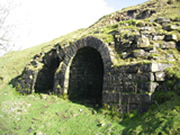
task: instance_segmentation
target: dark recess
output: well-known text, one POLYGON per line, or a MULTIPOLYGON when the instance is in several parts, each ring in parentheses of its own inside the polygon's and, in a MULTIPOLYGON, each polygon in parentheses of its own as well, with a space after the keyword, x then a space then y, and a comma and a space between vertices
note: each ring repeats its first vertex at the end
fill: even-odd
POLYGON ((96 104, 97 104, 101 105, 102 99, 102 92, 103 80, 103 76, 104 72, 103 63, 100 53, 95 49, 91 47, 84 47, 78 51, 72 62, 70 69, 69 89, 68 91, 69 99, 73 101, 83 101, 83 103, 96 104))
POLYGON ((45 63, 43 69, 39 71, 35 85, 35 92, 38 93, 48 93, 52 92, 54 83, 54 75, 59 65, 60 61, 60 60, 57 54, 56 50, 52 50, 51 52, 47 53, 45 57, 43 59, 43 63, 45 63))

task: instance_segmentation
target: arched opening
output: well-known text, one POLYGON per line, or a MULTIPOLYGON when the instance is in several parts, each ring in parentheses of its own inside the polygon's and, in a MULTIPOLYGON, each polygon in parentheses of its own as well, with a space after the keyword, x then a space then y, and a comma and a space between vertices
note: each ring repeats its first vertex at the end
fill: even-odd
POLYGON ((35 92, 38 93, 48 93, 52 92, 54 83, 54 75, 59 65, 60 61, 60 60, 57 54, 56 50, 53 50, 48 53, 47 53, 43 59, 44 66, 43 67, 38 73, 35 85, 35 92))
POLYGON ((73 59, 70 68, 69 86, 68 91, 69 99, 73 101, 81 101, 86 102, 92 104, 97 104, 101 105, 102 96, 103 78, 104 73, 103 62, 100 53, 95 49, 91 47, 85 47, 83 48, 78 50, 77 53, 73 59))

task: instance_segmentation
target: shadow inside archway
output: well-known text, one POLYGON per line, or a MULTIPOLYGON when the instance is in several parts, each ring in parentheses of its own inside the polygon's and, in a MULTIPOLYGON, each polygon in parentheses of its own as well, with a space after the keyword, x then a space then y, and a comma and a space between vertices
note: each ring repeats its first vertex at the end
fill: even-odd
POLYGON ((77 102, 83 104, 88 104, 98 106, 96 105, 101 106, 102 104, 102 91, 103 81, 104 71, 103 62, 100 53, 95 49, 91 47, 85 47, 83 48, 78 50, 76 55, 74 58, 70 67, 70 71, 68 95, 70 100, 74 102, 77 102))

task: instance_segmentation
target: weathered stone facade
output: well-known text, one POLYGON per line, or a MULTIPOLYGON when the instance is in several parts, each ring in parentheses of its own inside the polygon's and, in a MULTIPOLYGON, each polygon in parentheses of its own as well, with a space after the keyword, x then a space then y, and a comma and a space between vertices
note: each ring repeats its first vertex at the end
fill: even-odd
POLYGON ((158 87, 158 82, 164 81, 164 74, 163 70, 171 65, 166 64, 156 63, 150 63, 148 64, 140 64, 121 66, 116 68, 112 68, 110 72, 105 78, 107 78, 104 83, 103 99, 103 103, 105 104, 109 104, 114 106, 119 107, 122 112, 129 112, 132 110, 137 110, 141 112, 147 111, 148 107, 153 101, 153 94, 158 87), (161 72, 163 76, 158 76, 161 72))
MULTIPOLYGON (((66 46, 62 48, 58 44, 50 51, 48 53, 37 55, 34 58, 26 67, 22 75, 18 78, 18 82, 16 87, 19 92, 29 94, 33 92, 40 92, 47 93, 52 92, 56 94, 69 95, 70 100, 81 98, 84 100, 87 98, 89 100, 96 100, 92 103, 108 104, 119 108, 121 112, 129 112, 132 110, 137 110, 140 112, 146 111, 148 107, 153 101, 152 95, 159 85, 158 82, 164 81, 166 76, 163 70, 171 65, 166 64, 156 63, 140 64, 117 66, 113 66, 114 53, 106 43, 95 37, 90 36, 81 39, 69 46, 66 46)), ((144 42, 143 40, 138 42, 144 42)), ((145 41, 146 38, 143 37, 145 41)))

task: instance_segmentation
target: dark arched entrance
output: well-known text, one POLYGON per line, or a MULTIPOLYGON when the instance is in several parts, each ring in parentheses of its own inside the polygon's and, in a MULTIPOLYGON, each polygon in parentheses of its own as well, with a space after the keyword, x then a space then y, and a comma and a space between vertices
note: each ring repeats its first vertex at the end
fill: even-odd
POLYGON ((43 67, 38 73, 35 85, 35 92, 38 93, 48 93, 53 92, 54 79, 54 75, 59 65, 60 61, 60 60, 57 54, 56 50, 53 50, 51 51, 45 55, 43 59, 44 65, 43 67))
POLYGON ((68 91, 69 99, 73 101, 80 101, 87 102, 93 104, 99 104, 101 105, 102 96, 103 78, 104 73, 103 62, 100 53, 95 49, 91 47, 85 47, 83 48, 78 50, 74 58, 73 59, 70 68, 69 88, 68 91))

